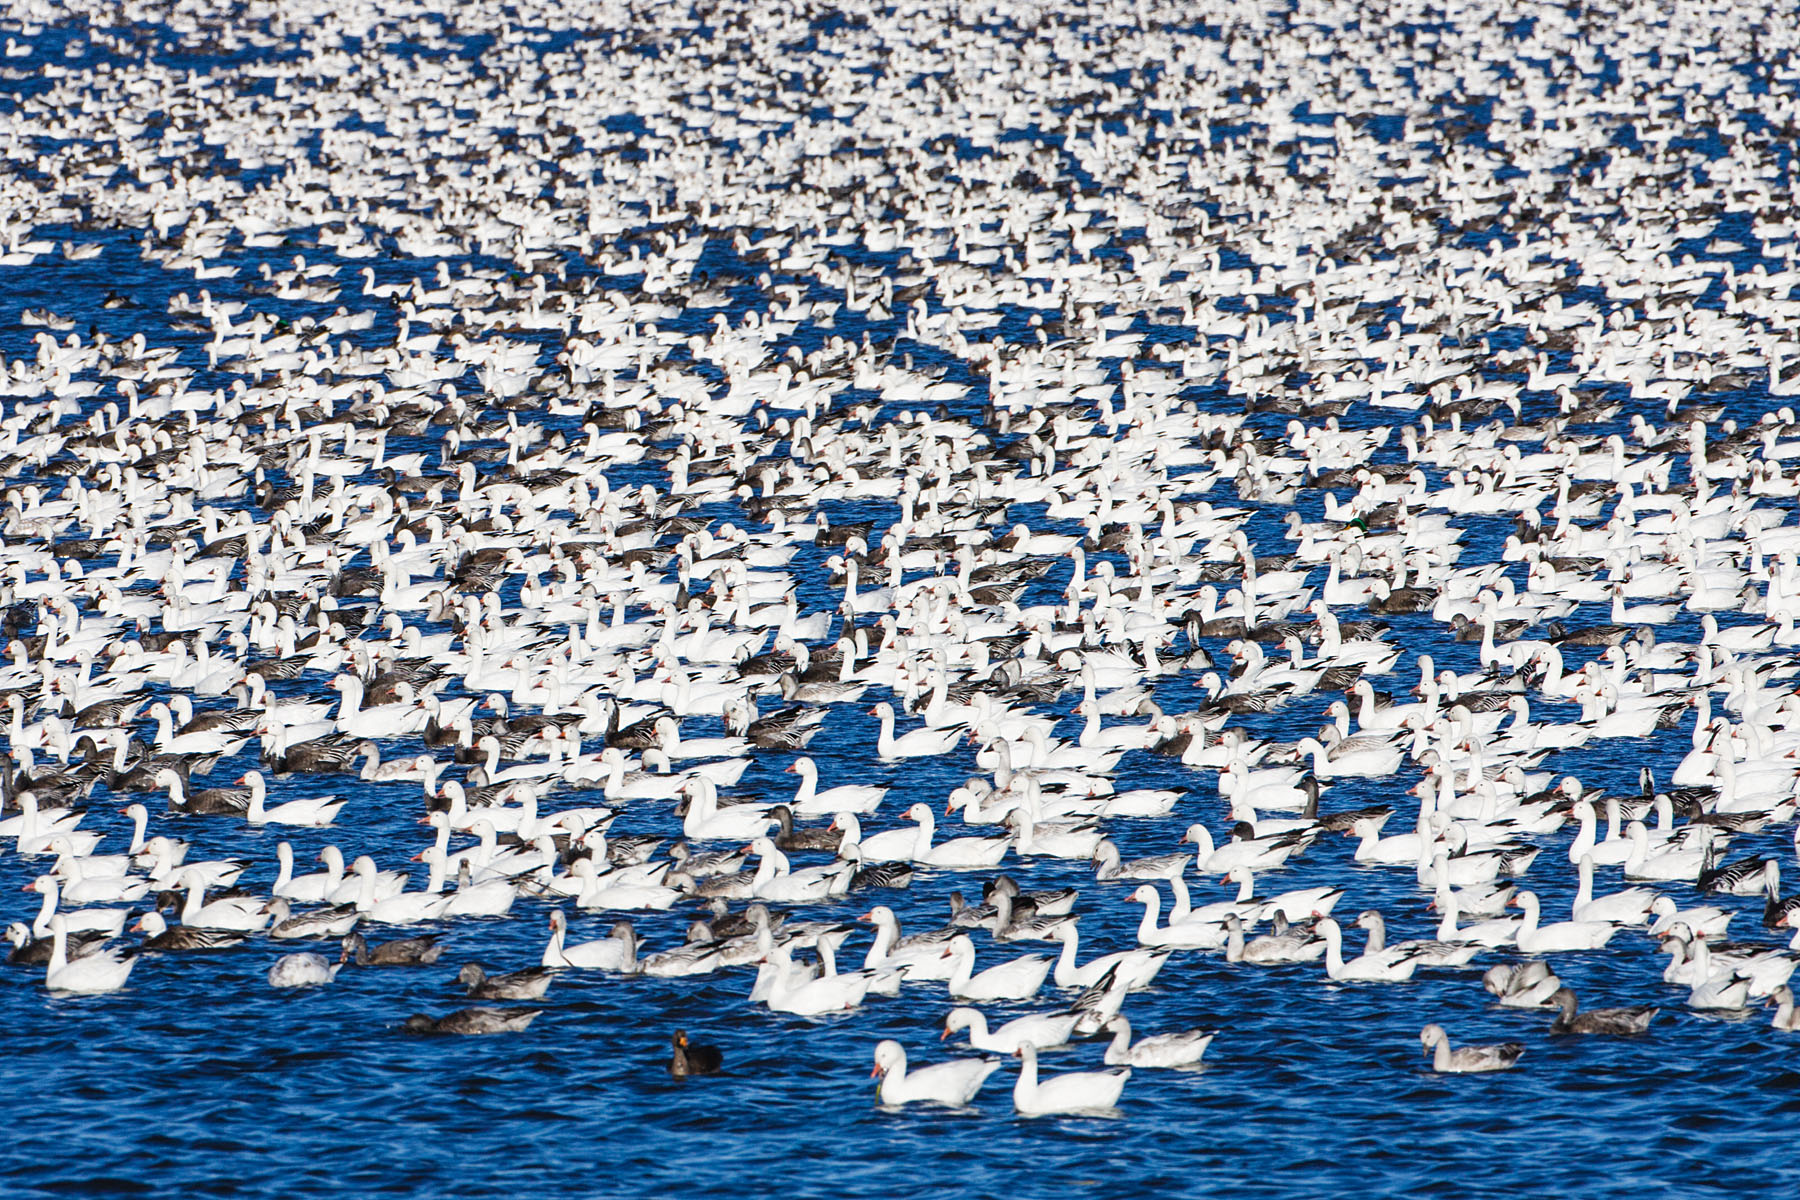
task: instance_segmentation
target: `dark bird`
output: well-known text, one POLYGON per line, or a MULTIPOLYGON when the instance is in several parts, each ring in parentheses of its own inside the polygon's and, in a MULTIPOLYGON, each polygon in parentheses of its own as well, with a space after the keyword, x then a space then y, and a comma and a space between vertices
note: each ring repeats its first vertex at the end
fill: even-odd
POLYGON ((526 1028, 542 1011, 533 1009, 501 1009, 484 1007, 470 1007, 436 1018, 423 1014, 414 1014, 406 1019, 404 1026, 406 1032, 420 1034, 442 1034, 475 1035, 520 1031, 526 1028))
POLYGON ((552 981, 553 973, 540 967, 489 977, 479 963, 471 962, 462 967, 456 981, 462 984, 471 998, 483 1000, 525 1000, 542 998, 552 981))
POLYGON ((1571 989, 1564 987, 1553 993, 1551 1001, 1560 1005, 1561 1010, 1551 1027, 1551 1032, 1558 1034, 1596 1034, 1626 1036, 1644 1033, 1659 1009, 1649 1006, 1638 1006, 1601 1009, 1579 1012, 1577 997, 1571 989))
POLYGON ((428 965, 436 962, 443 952, 443 946, 435 944, 439 935, 433 934, 394 940, 370 946, 361 933, 352 933, 344 937, 339 961, 352 960, 358 966, 387 966, 428 965))
POLYGON ((683 1030, 677 1030, 672 1037, 672 1053, 668 1068, 671 1075, 677 1078, 717 1073, 722 1069, 722 1053, 716 1046, 691 1044, 683 1030))

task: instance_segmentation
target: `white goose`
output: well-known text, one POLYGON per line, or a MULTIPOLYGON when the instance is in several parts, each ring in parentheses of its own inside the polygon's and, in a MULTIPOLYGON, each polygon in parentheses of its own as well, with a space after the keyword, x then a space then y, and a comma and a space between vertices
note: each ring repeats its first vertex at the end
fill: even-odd
POLYGON ((1216 949, 1226 944, 1228 933, 1222 918, 1218 921, 1195 921, 1177 922, 1172 912, 1170 926, 1160 926, 1160 894, 1153 884, 1144 884, 1135 889, 1130 899, 1146 906, 1136 934, 1140 945, 1152 947, 1168 947, 1194 949, 1216 949))
POLYGON ((965 837, 950 839, 934 845, 935 817, 930 806, 921 802, 910 806, 905 815, 918 826, 911 855, 912 862, 941 869, 976 869, 998 865, 1014 842, 1010 837, 965 837))
POLYGON ((1026 1000, 1038 994, 1053 964, 1048 956, 1036 954, 1025 955, 974 974, 976 953, 972 940, 966 935, 958 934, 942 953, 953 962, 953 971, 947 983, 950 995, 958 999, 977 1001, 1026 1000))
POLYGON ((1115 1108, 1132 1073, 1129 1067, 1111 1071, 1069 1073, 1039 1081, 1037 1047, 1027 1043, 1020 1048, 1021 1068, 1013 1093, 1015 1109, 1026 1116, 1105 1112, 1115 1108))
POLYGON ((1523 919, 1515 934, 1515 943, 1523 952, 1537 954, 1601 948, 1616 934, 1620 926, 1608 921, 1574 920, 1539 926, 1540 908, 1538 896, 1529 891, 1520 891, 1512 902, 1524 912, 1523 919))
POLYGON ((821 1015, 860 1007, 875 978, 872 973, 830 974, 808 979, 796 967, 786 946, 775 943, 767 953, 767 960, 774 970, 765 1004, 772 1010, 804 1015, 821 1015))
POLYGON ((332 796, 301 798, 278 805, 272 808, 266 807, 266 784, 261 771, 251 770, 240 777, 238 783, 250 788, 250 799, 246 814, 246 821, 253 826, 276 824, 310 827, 329 826, 348 801, 332 796))
POLYGON ((1399 949, 1385 949, 1369 952, 1347 961, 1342 957, 1342 931, 1335 919, 1327 917, 1317 923, 1316 930, 1325 940, 1326 975, 1335 982, 1404 982, 1410 980, 1420 964, 1418 958, 1408 951, 1399 949))
POLYGON ((895 1106, 921 1102, 938 1103, 953 1107, 964 1107, 973 1099, 985 1081, 1000 1065, 999 1059, 971 1059, 955 1060, 909 1071, 906 1051, 897 1041, 883 1040, 875 1047, 872 1077, 880 1077, 878 1096, 884 1105, 895 1106))
MULTIPOLYGON (((1062 947, 1054 967, 1054 982, 1060 988, 1088 988, 1098 984, 1110 973, 1115 973, 1116 982, 1128 990, 1141 990, 1149 986, 1168 959, 1170 951, 1143 949, 1115 952, 1098 956, 1077 966, 1079 935, 1078 924, 1072 920, 1060 924, 1054 935, 1062 947)), ((1039 1041, 1040 1048, 1048 1048, 1049 1043, 1039 1041)))
POLYGON ((951 726, 940 729, 925 727, 910 731, 897 739, 894 734, 895 712, 890 704, 884 701, 875 705, 868 711, 880 721, 880 731, 877 743, 877 754, 884 759, 939 756, 949 753, 961 738, 963 730, 962 726, 951 726))
POLYGON ((115 992, 123 988, 137 961, 136 953, 115 950, 103 947, 93 950, 72 961, 67 956, 68 927, 66 919, 60 914, 51 919, 52 952, 46 971, 45 983, 48 990, 58 993, 91 995, 115 992))
POLYGON ((607 938, 572 944, 567 943, 567 918, 560 909, 552 909, 549 919, 550 938, 541 957, 541 965, 550 968, 571 968, 603 970, 629 974, 635 972, 637 963, 635 930, 628 921, 617 922, 607 938))
POLYGON ((1143 1068, 1185 1068, 1198 1066, 1216 1034, 1213 1030, 1194 1030, 1153 1036, 1132 1043, 1132 1028, 1128 1019, 1121 1014, 1111 1018, 1104 1027, 1112 1031, 1115 1036, 1105 1052, 1104 1060, 1107 1065, 1143 1068))
POLYGON ((851 812, 860 816, 874 813, 889 790, 886 786, 859 784, 840 784, 822 791, 818 789, 818 767, 811 757, 800 757, 785 770, 801 777, 801 783, 789 806, 797 815, 810 816, 834 815, 840 811, 851 812))
POLYGON ((1067 1044, 1080 1018, 1078 1014, 1071 1012, 1032 1014, 1017 1018, 990 1031, 985 1014, 973 1007, 963 1006, 952 1009, 947 1016, 940 1041, 963 1029, 969 1030, 969 1044, 976 1049, 993 1053, 1016 1054, 1026 1043, 1042 1049, 1052 1049, 1067 1044))
POLYGON ((1594 861, 1591 855, 1582 855, 1578 863, 1579 887, 1571 909, 1572 919, 1578 922, 1606 922, 1633 926, 1648 925, 1653 907, 1660 896, 1654 890, 1640 887, 1629 888, 1597 898, 1593 896, 1594 861))

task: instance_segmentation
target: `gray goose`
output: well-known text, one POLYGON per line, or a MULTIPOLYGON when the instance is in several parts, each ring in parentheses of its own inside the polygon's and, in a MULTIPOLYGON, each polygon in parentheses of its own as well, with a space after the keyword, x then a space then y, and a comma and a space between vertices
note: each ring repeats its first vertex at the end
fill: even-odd
POLYGON ((1651 1006, 1636 1006, 1578 1011, 1577 997, 1571 989, 1563 986, 1552 995, 1551 1000, 1560 1006, 1560 1012, 1551 1025, 1552 1034, 1590 1034, 1628 1036, 1644 1033, 1659 1010, 1651 1006))
POLYGON ((435 1018, 426 1014, 415 1014, 407 1018, 403 1027, 406 1032, 420 1034, 482 1035, 524 1030, 543 1011, 535 1009, 502 1009, 486 1007, 470 1007, 435 1018))
POLYGON ((395 966, 428 965, 436 962, 443 952, 443 946, 436 944, 439 935, 429 934, 406 938, 370 945, 360 933, 351 933, 343 939, 340 961, 351 960, 358 966, 395 966))
POLYGON ((471 962, 463 966, 455 980, 463 986, 471 998, 481 1000, 522 1000, 539 999, 545 994, 554 978, 554 973, 546 968, 532 968, 490 977, 479 963, 471 962))
POLYGON ((1510 1069, 1515 1065, 1526 1049, 1521 1043, 1509 1043, 1451 1048, 1445 1030, 1436 1024, 1429 1024, 1420 1032, 1420 1042, 1425 1052, 1433 1056, 1432 1069, 1438 1073, 1486 1073, 1510 1069))

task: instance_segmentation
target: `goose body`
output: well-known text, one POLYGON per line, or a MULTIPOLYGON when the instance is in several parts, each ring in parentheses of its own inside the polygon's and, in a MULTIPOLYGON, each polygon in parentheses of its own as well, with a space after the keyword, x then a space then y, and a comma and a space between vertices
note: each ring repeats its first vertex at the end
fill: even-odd
POLYGON ((1027 1043, 1020 1048, 1021 1067, 1013 1092, 1014 1106, 1019 1113, 1031 1116, 1107 1111, 1115 1108, 1132 1073, 1129 1067, 1103 1072, 1076 1072, 1039 1080, 1037 1047, 1027 1043))
POLYGON ((881 1079, 877 1094, 884 1105, 897 1106, 910 1103, 927 1102, 961 1108, 971 1102, 985 1081, 1000 1065, 999 1059, 964 1059, 909 1069, 906 1052, 900 1043, 885 1039, 875 1047, 873 1075, 881 1079))

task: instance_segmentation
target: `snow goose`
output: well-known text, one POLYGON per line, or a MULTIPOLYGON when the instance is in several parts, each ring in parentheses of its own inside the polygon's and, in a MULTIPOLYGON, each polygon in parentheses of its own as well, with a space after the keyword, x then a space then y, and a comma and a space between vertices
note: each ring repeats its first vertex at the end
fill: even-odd
POLYGON ((1321 781, 1348 778, 1388 777, 1397 773, 1404 759, 1405 747, 1398 742, 1380 738, 1352 737, 1334 743, 1329 749, 1315 738, 1307 737, 1296 742, 1296 750, 1312 758, 1312 776, 1321 781))
POLYGON ((295 877, 293 873, 294 858, 292 845, 285 840, 277 843, 278 874, 271 888, 271 895, 303 903, 315 903, 325 901, 330 893, 343 881, 342 861, 341 854, 336 857, 337 869, 295 877))
POLYGON ((238 782, 250 789, 248 806, 245 813, 247 822, 252 825, 279 824, 312 827, 329 826, 348 801, 334 796, 304 798, 286 802, 271 808, 266 807, 266 786, 262 772, 253 770, 240 777, 238 782))
POLYGON ((1552 1034, 1592 1034, 1624 1036, 1644 1033, 1659 1010, 1651 1006, 1638 1006, 1597 1009, 1580 1012, 1575 992, 1562 986, 1550 998, 1560 1010, 1551 1027, 1552 1034))
MULTIPOLYGON (((1709 862, 1710 850, 1707 846, 1663 850, 1651 854, 1648 831, 1643 822, 1633 820, 1625 827, 1631 851, 1623 862, 1625 879, 1653 881, 1696 881, 1709 862)), ((1702 840, 1708 840, 1709 827, 1701 826, 1702 840)))
POLYGON ((1420 958, 1409 951, 1396 948, 1385 948, 1374 951, 1367 950, 1356 958, 1347 961, 1342 958, 1342 932, 1336 921, 1328 917, 1317 922, 1316 931, 1324 939, 1327 976, 1334 982, 1404 982, 1410 980, 1420 964, 1420 958))
POLYGON ((216 929, 244 932, 255 932, 264 929, 271 921, 265 902, 260 899, 241 895, 225 896, 209 903, 205 901, 205 885, 203 875, 189 867, 182 874, 182 885, 187 894, 181 913, 181 924, 196 929, 216 929))
POLYGON ((1202 875, 1215 874, 1224 875, 1239 867, 1248 867, 1254 870, 1269 870, 1284 864, 1289 857, 1311 840, 1306 834, 1291 832, 1258 838, 1246 823, 1241 822, 1234 826, 1231 841, 1216 847, 1211 831, 1203 824, 1198 823, 1188 826, 1181 841, 1196 843, 1196 869, 1202 875))
POLYGON ((332 964, 322 955, 311 952, 300 952, 282 956, 273 963, 267 973, 267 981, 272 988, 298 988, 322 985, 333 981, 342 964, 332 964))
MULTIPOLYGON (((1434 940, 1409 939, 1394 944, 1391 949, 1408 954, 1417 959, 1420 967, 1450 968, 1465 966, 1481 951, 1480 945, 1451 943, 1434 940)), ((1385 919, 1379 910, 1371 909, 1359 913, 1356 924, 1367 931, 1365 954, 1376 954, 1390 948, 1387 943, 1385 919)))
POLYGON ((1794 995, 1790 987, 1784 984, 1773 992, 1769 998, 1768 1005, 1777 1009, 1771 1023, 1771 1027, 1782 1032, 1800 1032, 1800 1015, 1797 1015, 1794 995))
POLYGON ((363 918, 353 904, 347 903, 294 913, 289 900, 276 896, 265 905, 272 921, 267 934, 273 939, 282 940, 312 939, 325 937, 338 938, 350 933, 363 918))
POLYGON ((212 929, 190 929, 184 926, 169 926, 161 912, 146 912, 132 928, 146 935, 141 947, 145 951, 194 951, 230 947, 241 943, 247 938, 244 933, 212 929))
POLYGON ((51 919, 52 950, 46 969, 45 983, 48 990, 56 993, 93 995, 115 992, 123 988, 137 961, 135 951, 118 951, 103 947, 97 947, 80 957, 70 960, 67 950, 69 932, 66 919, 59 913, 51 919))
MULTIPOLYGON (((357 909, 370 923, 401 925, 439 919, 452 898, 431 889, 419 892, 402 891, 392 896, 380 897, 377 888, 377 872, 373 859, 362 854, 351 864, 357 890, 354 902, 357 909)), ((184 917, 184 923, 194 923, 184 917)))
POLYGON ((1283 929, 1245 943, 1243 920, 1235 913, 1223 918, 1227 932, 1226 961, 1233 964, 1246 963, 1253 965, 1281 965, 1315 960, 1325 951, 1325 943, 1308 932, 1290 933, 1283 929))
POLYGON ((1027 1042, 1018 1050, 1022 1062, 1013 1093, 1015 1110, 1027 1116, 1107 1112, 1115 1108, 1132 1073, 1129 1067, 1111 1071, 1069 1073, 1040 1081, 1038 1069, 1038 1049, 1027 1042))
POLYGON ((1523 952, 1537 954, 1596 949, 1605 946, 1621 927, 1609 921, 1595 920, 1575 920, 1539 925, 1540 910, 1539 899, 1534 892, 1522 891, 1513 898, 1513 904, 1523 910, 1523 920, 1514 935, 1515 943, 1523 952))
POLYGON ((686 813, 683 818, 683 834, 691 841, 724 840, 746 841, 763 835, 774 822, 762 804, 745 804, 722 807, 718 804, 717 789, 712 780, 697 775, 679 784, 679 793, 688 797, 686 813))
POLYGON ((764 1001, 770 1010, 805 1015, 821 1015, 859 1007, 875 979, 871 973, 831 974, 807 979, 796 967, 786 946, 774 943, 764 956, 773 970, 768 993, 764 1001))
POLYGON ((874 812, 888 791, 888 787, 862 784, 841 784, 821 791, 817 789, 818 767, 810 757, 801 757, 784 770, 802 777, 800 787, 789 804, 795 813, 808 816, 829 815, 847 811, 861 816, 874 812))
POLYGON ((1195 949, 1216 949, 1225 945, 1228 935, 1222 916, 1219 921, 1189 921, 1160 926, 1160 894, 1154 885, 1144 883, 1132 893, 1131 900, 1144 905, 1145 910, 1138 927, 1137 938, 1141 946, 1195 949))
POLYGON ((940 1040, 947 1039, 955 1032, 968 1029, 970 1046, 984 1052, 1015 1055, 1024 1044, 1031 1044, 1043 1049, 1052 1049, 1068 1044, 1080 1016, 1073 1012, 1033 1014, 1017 1018, 990 1031, 985 1014, 973 1007, 961 1006, 952 1009, 946 1018, 940 1040))
POLYGON ((1106 882, 1129 880, 1145 880, 1168 879, 1183 874, 1191 857, 1185 853, 1167 854, 1122 861, 1119 849, 1110 839, 1102 839, 1089 857, 1093 865, 1096 880, 1106 882))
POLYGON ((1626 889, 1596 898, 1593 894, 1594 863, 1591 855, 1582 855, 1578 863, 1579 887, 1571 908, 1572 919, 1578 922, 1604 922, 1635 926, 1649 924, 1651 911, 1659 896, 1653 890, 1639 887, 1626 889))
MULTIPOLYGON (((1059 988, 1088 988, 1098 984, 1112 973, 1126 990, 1140 990, 1149 986, 1169 958, 1170 950, 1129 950, 1100 955, 1078 966, 1079 935, 1078 924, 1071 920, 1061 924, 1054 935, 1062 944, 1054 969, 1054 981, 1059 988)), ((1048 1048, 1049 1043, 1039 1042, 1040 1047, 1048 1048)))
POLYGON ((1423 833, 1417 832, 1383 837, 1381 832, 1390 814, 1358 818, 1343 835, 1358 839, 1358 845, 1354 853, 1355 862, 1383 865, 1416 865, 1421 857, 1429 848, 1429 841, 1423 833))
POLYGON ((360 932, 353 932, 343 937, 339 961, 352 961, 358 966, 403 966, 428 965, 436 962, 443 952, 443 946, 438 943, 439 934, 429 934, 392 940, 371 945, 360 932))
POLYGON ((1436 892, 1430 906, 1442 913, 1436 935, 1438 941, 1450 943, 1474 943, 1491 948, 1498 948, 1514 943, 1521 921, 1501 918, 1482 922, 1466 927, 1459 927, 1459 900, 1456 893, 1446 886, 1436 892))
POLYGON ((885 968, 902 970, 907 981, 947 981, 955 971, 956 962, 942 953, 954 934, 950 929, 941 929, 902 938, 897 918, 889 907, 877 904, 858 919, 875 925, 875 937, 865 957, 864 968, 870 970, 885 968))
POLYGON ((910 806, 905 815, 917 824, 916 839, 910 855, 911 859, 918 864, 943 869, 978 869, 998 865, 1013 844, 1011 837, 963 837, 951 839, 934 845, 935 818, 930 806, 921 802, 910 806))
POLYGON ((1238 884, 1240 890, 1233 905, 1249 920, 1269 919, 1279 915, 1291 922, 1302 922, 1329 915, 1345 894, 1343 888, 1321 887, 1296 889, 1259 901, 1254 898, 1255 874, 1249 867, 1237 867, 1226 873, 1225 880, 1238 884))
POLYGON ((962 1107, 970 1103, 986 1080, 1000 1065, 1000 1059, 971 1059, 957 1060, 909 1070, 906 1052, 898 1042, 884 1039, 876 1045, 871 1076, 880 1078, 878 1095, 882 1104, 892 1106, 923 1102, 962 1107))
POLYGON ((976 1001, 1025 1000, 1034 997, 1042 987, 1053 963, 1048 956, 1036 954, 1025 955, 974 974, 976 951, 970 937, 959 934, 951 939, 942 955, 953 962, 953 970, 947 982, 950 995, 958 999, 976 1001))
POLYGON ((880 731, 877 743, 877 754, 884 759, 940 756, 950 752, 962 737, 963 726, 951 726, 940 729, 922 728, 913 730, 898 738, 894 735, 895 713, 891 705, 884 701, 875 705, 868 711, 880 721, 880 731))
POLYGON ((1432 1069, 1438 1073, 1484 1073, 1511 1069, 1523 1054, 1526 1047, 1518 1043, 1462 1047, 1452 1050, 1445 1029, 1432 1023, 1420 1032, 1420 1041, 1424 1052, 1432 1057, 1432 1069))
POLYGON ((918 847, 919 835, 918 826, 889 830, 864 838, 859 818, 854 813, 838 812, 829 828, 841 834, 837 854, 842 858, 848 858, 852 848, 858 850, 863 858, 870 861, 912 861, 918 847))
POLYGON ((541 966, 548 968, 569 968, 603 970, 629 974, 637 969, 637 943, 635 931, 629 921, 616 922, 607 938, 574 944, 567 944, 567 918, 560 909, 552 909, 549 919, 550 937, 541 958, 541 966))
POLYGON ((1661 938, 1672 931, 1677 924, 1685 924, 1697 937, 1720 939, 1725 937, 1736 912, 1713 906, 1698 906, 1681 910, 1671 896, 1659 895, 1652 903, 1649 914, 1655 918, 1646 931, 1652 938, 1661 938))
POLYGON ((791 871, 788 859, 768 837, 757 837, 751 842, 750 849, 760 860, 751 885, 751 892, 756 898, 766 901, 797 902, 818 901, 848 889, 850 865, 842 864, 807 868, 800 871, 791 871))
POLYGON ((1151 1036, 1132 1043, 1132 1028, 1128 1019, 1121 1014, 1110 1019, 1104 1027, 1114 1034, 1105 1052, 1104 1061, 1108 1066, 1124 1066, 1136 1068, 1185 1068, 1198 1067, 1217 1030, 1195 1030, 1151 1036))
POLYGON ((487 1007, 470 1007, 436 1018, 423 1014, 410 1015, 402 1025, 406 1032, 420 1034, 486 1035, 497 1033, 523 1031, 543 1010, 500 1009, 487 1007))
POLYGON ((1555 995, 1562 985, 1547 963, 1540 959, 1517 964, 1498 964, 1484 972, 1483 985, 1502 1006, 1520 1008, 1543 1008, 1556 1006, 1555 995))
POLYGON ((527 1000, 543 998, 553 979, 552 970, 542 967, 526 969, 489 977, 480 963, 470 962, 463 966, 456 977, 456 982, 463 987, 470 998, 480 1000, 527 1000))
POLYGON ((1104 836, 1097 825, 1065 822, 1043 822, 1032 810, 1033 806, 1029 803, 1008 813, 1003 823, 1014 833, 1013 850, 1021 857, 1050 857, 1066 859, 1091 859, 1104 836))

